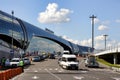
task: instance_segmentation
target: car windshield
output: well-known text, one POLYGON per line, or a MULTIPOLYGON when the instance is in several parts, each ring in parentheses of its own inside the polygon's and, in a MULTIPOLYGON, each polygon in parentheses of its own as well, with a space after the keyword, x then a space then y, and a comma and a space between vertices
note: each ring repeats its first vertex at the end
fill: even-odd
POLYGON ((76 61, 76 58, 68 58, 68 61, 76 61))
POLYGON ((33 58, 38 59, 40 57, 35 57, 33 58))
POLYGON ((23 60, 30 60, 26 58, 26 59, 23 60))
POLYGON ((11 62, 19 62, 19 60, 11 60, 11 62))

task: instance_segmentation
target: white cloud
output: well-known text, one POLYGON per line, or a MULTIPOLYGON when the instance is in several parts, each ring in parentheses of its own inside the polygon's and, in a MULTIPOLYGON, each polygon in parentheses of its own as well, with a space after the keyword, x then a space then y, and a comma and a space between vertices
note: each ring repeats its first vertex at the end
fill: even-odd
POLYGON ((119 19, 115 21, 118 23, 120 23, 120 19, 119 19))
POLYGON ((101 21, 97 18, 95 18, 94 21, 95 24, 99 23, 101 21))
POLYGON ((110 21, 108 20, 104 21, 102 21, 101 24, 108 25, 110 24, 110 21))
POLYGON ((73 43, 78 44, 80 42, 78 40, 74 40, 69 38, 65 35, 63 36, 62 37, 62 38, 69 41, 73 43))
POLYGON ((47 6, 45 11, 40 13, 39 14, 38 21, 41 23, 58 23, 69 22, 70 20, 70 18, 68 17, 71 12, 69 9, 61 8, 62 9, 58 10, 58 4, 54 3, 49 3, 48 6, 47 6))
POLYGON ((79 46, 80 45, 87 46, 91 46, 92 41, 93 40, 90 39, 81 41, 80 42, 79 46))
POLYGON ((98 36, 96 36, 95 39, 95 41, 100 41, 104 40, 104 36, 102 35, 98 36))
POLYGON ((103 31, 103 30, 107 30, 108 28, 108 27, 104 25, 100 25, 98 28, 98 30, 103 31))
MULTIPOLYGON (((98 35, 100 36, 96 36, 94 42, 94 48, 97 49, 103 49, 103 51, 105 47, 105 43, 104 36, 102 35, 98 35)), ((90 38, 91 39, 81 40, 83 41, 75 40, 71 39, 66 36, 63 36, 63 38, 69 41, 79 45, 86 46, 87 46, 91 47, 92 45, 92 39, 90 38)), ((112 40, 108 41, 108 36, 107 39, 107 43, 106 41, 107 45, 106 44, 107 48, 113 47, 119 45, 120 45, 120 42, 115 41, 117 40, 112 40)))

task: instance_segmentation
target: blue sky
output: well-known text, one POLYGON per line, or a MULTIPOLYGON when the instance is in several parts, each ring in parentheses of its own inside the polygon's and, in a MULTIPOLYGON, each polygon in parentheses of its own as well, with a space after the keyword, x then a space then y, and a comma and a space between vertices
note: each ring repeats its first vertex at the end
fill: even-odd
POLYGON ((104 43, 104 39, 101 35, 105 34, 109 35, 107 39, 107 46, 113 46, 117 44, 120 44, 120 37, 119 33, 120 27, 120 1, 118 0, 0 0, 0 10, 1 10, 10 14, 11 14, 11 11, 14 10, 15 16, 21 18, 21 19, 26 21, 43 29, 48 28, 53 31, 54 31, 56 35, 61 36, 62 36, 66 39, 78 44, 87 46, 91 46, 91 20, 89 17, 93 14, 97 17, 95 21, 95 44, 95 48, 98 48, 103 49, 104 43))

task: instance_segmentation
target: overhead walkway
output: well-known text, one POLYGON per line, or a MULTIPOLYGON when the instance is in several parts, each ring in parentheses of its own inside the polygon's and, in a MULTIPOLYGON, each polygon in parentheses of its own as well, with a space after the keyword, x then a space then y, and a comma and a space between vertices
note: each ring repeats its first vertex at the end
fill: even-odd
POLYGON ((109 61, 110 62, 114 64, 120 64, 120 46, 115 46, 117 47, 111 47, 108 49, 94 54, 95 56, 99 56, 99 57, 109 61))

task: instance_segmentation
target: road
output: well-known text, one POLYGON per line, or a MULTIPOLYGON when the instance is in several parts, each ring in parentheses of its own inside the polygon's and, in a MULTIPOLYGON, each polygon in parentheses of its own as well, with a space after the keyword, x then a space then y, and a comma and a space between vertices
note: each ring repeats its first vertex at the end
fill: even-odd
POLYGON ((25 72, 13 78, 12 80, 120 80, 120 73, 115 72, 107 68, 102 67, 98 68, 88 68, 84 66, 84 62, 83 58, 82 60, 80 60, 79 70, 65 70, 60 67, 57 62, 57 59, 46 59, 45 61, 37 62, 32 62, 32 66, 31 64, 30 66, 25 68, 24 71, 25 72))

